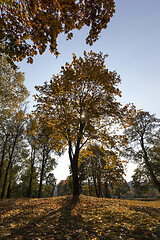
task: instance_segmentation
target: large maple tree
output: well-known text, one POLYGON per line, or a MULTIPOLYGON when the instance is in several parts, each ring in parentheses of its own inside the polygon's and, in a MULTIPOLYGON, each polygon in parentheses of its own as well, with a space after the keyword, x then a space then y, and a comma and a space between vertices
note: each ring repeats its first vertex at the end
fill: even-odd
POLYGON ((67 63, 61 70, 60 74, 54 75, 49 84, 46 81, 43 86, 37 86, 36 88, 40 93, 36 95, 37 103, 37 113, 48 118, 50 117, 50 123, 54 126, 56 134, 60 140, 60 144, 63 140, 64 144, 68 145, 69 156, 70 160, 73 179, 73 195, 79 195, 78 168, 78 160, 80 151, 86 143, 92 140, 99 140, 106 143, 109 142, 112 146, 112 138, 109 137, 109 132, 112 128, 111 125, 117 121, 121 116, 121 105, 116 98, 122 94, 116 85, 120 83, 120 78, 115 71, 112 72, 105 68, 105 56, 101 53, 97 54, 92 52, 88 53, 84 52, 84 57, 77 58, 74 54, 72 64, 67 63))

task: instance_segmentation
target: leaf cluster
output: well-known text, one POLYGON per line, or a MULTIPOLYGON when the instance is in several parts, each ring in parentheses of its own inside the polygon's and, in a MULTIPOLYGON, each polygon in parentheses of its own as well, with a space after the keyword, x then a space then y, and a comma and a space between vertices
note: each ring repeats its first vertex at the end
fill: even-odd
POLYGON ((51 0, 13 0, 10 2, 2 0, 1 3, 1 15, 0 24, 2 31, 1 36, 1 40, 3 44, 3 48, 1 45, 1 51, 6 53, 15 60, 20 61, 26 57, 29 63, 33 63, 33 56, 39 52, 41 54, 45 51, 48 45, 51 52, 58 56, 59 54, 57 47, 57 39, 60 34, 63 33, 67 34, 67 39, 71 39, 73 35, 73 30, 76 29, 80 30, 84 26, 88 26, 90 30, 85 42, 91 46, 98 38, 98 36, 102 30, 106 28, 108 23, 115 12, 115 0, 70 0, 66 1, 62 0, 55 1, 51 0))

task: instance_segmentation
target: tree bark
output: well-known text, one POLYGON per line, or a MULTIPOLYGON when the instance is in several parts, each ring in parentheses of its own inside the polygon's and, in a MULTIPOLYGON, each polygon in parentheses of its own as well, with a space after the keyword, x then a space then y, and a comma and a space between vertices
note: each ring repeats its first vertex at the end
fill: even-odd
POLYGON ((9 183, 8 187, 7 194, 6 198, 10 198, 11 190, 12 174, 12 164, 11 162, 10 170, 9 183))
POLYGON ((98 190, 98 193, 99 197, 103 197, 102 191, 101 180, 101 174, 97 174, 98 190))
POLYGON ((78 161, 80 149, 80 145, 83 133, 83 128, 84 130, 85 123, 81 122, 80 122, 80 127, 78 135, 77 140, 75 151, 75 154, 73 154, 73 151, 71 142, 70 139, 68 143, 69 145, 69 155, 71 166, 72 173, 73 187, 73 196, 75 196, 76 197, 80 195, 80 191, 79 176, 78 161))
POLYGON ((41 171, 40 180, 39 189, 38 194, 38 198, 41 198, 42 194, 42 187, 43 177, 45 165, 44 164, 44 159, 43 159, 41 171))
POLYGON ((43 182, 44 172, 46 164, 48 157, 49 152, 45 150, 45 149, 44 147, 43 152, 42 166, 41 170, 40 181, 38 194, 38 198, 41 198, 42 194, 42 186, 43 182))
POLYGON ((1 183, 2 172, 4 160, 6 150, 6 146, 9 135, 7 133, 6 138, 3 145, 2 150, 1 160, 0 167, 0 181, 1 183))
POLYGON ((80 194, 80 187, 79 183, 78 168, 78 156, 76 156, 72 159, 71 166, 72 171, 73 187, 73 196, 79 196, 80 194))
POLYGON ((10 167, 12 161, 13 155, 15 148, 18 136, 17 134, 15 137, 15 141, 14 139, 12 150, 10 155, 9 153, 9 160, 5 175, 4 179, 3 190, 2 188, 1 198, 3 198, 5 193, 6 187, 7 182, 8 174, 10 167))
POLYGON ((31 156, 31 172, 29 184, 28 192, 27 197, 30 198, 31 194, 32 186, 32 182, 33 178, 34 168, 35 154, 35 149, 36 148, 32 149, 31 156))
POLYGON ((111 198, 111 197, 108 185, 107 181, 105 181, 105 198, 111 198))
POLYGON ((148 170, 150 174, 150 176, 152 180, 159 192, 160 194, 160 183, 156 177, 156 176, 153 171, 151 164, 150 164, 148 155, 145 148, 143 138, 141 138, 141 147, 143 151, 144 155, 144 160, 148 170))

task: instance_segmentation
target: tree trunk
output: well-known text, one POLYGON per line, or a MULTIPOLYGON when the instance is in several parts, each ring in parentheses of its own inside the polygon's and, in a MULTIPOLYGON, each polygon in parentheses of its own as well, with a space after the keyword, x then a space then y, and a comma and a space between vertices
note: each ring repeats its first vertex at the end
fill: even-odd
POLYGON ((10 198, 11 190, 12 174, 12 163, 10 167, 10 172, 9 183, 8 187, 7 194, 6 198, 10 198))
POLYGON ((107 181, 105 181, 105 198, 111 198, 110 191, 109 190, 107 181))
POLYGON ((99 176, 97 173, 98 177, 97 175, 98 187, 98 195, 99 197, 103 197, 101 183, 101 173, 99 176))
POLYGON ((29 199, 31 195, 32 183, 34 170, 35 153, 35 149, 32 149, 31 156, 31 172, 29 184, 28 192, 27 196, 29 199))
MULTIPOLYGON (((73 156, 73 151, 71 142, 70 139, 68 143, 69 145, 69 155, 71 166, 72 173, 73 185, 73 196, 76 197, 80 195, 80 189, 79 178, 78 161, 80 149, 80 145, 83 133, 83 128, 84 130, 85 123, 81 122, 80 123, 80 127, 77 140, 75 151, 75 153, 73 156)), ((69 130, 68 131, 69 133, 69 130)))
POLYGON ((152 180, 159 192, 160 194, 160 183, 156 177, 156 176, 153 171, 152 168, 152 167, 149 161, 149 158, 146 151, 144 144, 143 137, 141 140, 141 145, 144 155, 144 160, 148 170, 150 174, 150 176, 152 180))
POLYGON ((96 178, 93 174, 92 178, 93 176, 93 180, 96 194, 97 197, 100 197, 99 194, 97 187, 96 178))
POLYGON ((5 192, 6 188, 7 181, 9 169, 11 164, 12 159, 10 157, 8 164, 5 175, 4 180, 2 191, 1 195, 1 199, 5 198, 4 197, 5 192))
POLYGON ((16 135, 13 145, 11 153, 9 156, 9 160, 5 175, 4 179, 3 190, 2 188, 1 198, 3 198, 5 193, 7 181, 9 169, 12 161, 13 155, 15 148, 18 136, 19 135, 16 135))
POLYGON ((92 195, 91 186, 89 178, 88 177, 88 182, 89 192, 89 196, 91 196, 92 195))
POLYGON ((79 183, 78 170, 78 156, 74 156, 74 157, 71 162, 72 177, 73 181, 73 196, 79 196, 80 194, 80 187, 79 183))
POLYGON ((43 149, 43 154, 42 165, 40 177, 40 181, 38 194, 38 198, 41 198, 42 194, 42 186, 44 173, 46 161, 47 161, 47 156, 45 156, 45 149, 43 149))
POLYGON ((7 133, 6 138, 3 145, 2 150, 1 160, 0 167, 0 181, 1 183, 2 172, 4 160, 6 150, 6 146, 9 135, 7 133))

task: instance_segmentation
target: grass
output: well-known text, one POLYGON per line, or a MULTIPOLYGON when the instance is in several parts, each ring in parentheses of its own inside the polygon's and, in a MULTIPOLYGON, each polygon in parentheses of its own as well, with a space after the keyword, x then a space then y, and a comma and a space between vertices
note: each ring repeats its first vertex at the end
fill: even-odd
POLYGON ((85 196, 81 195, 79 199, 73 199, 69 196, 44 199, 22 199, 0 200, 0 239, 31 239, 38 240, 42 239, 57 240, 59 239, 64 240, 78 240, 76 239, 85 240, 104 240, 147 240, 160 239, 160 201, 148 201, 128 200, 106 199, 85 196))

